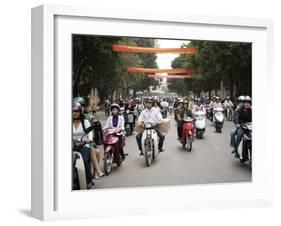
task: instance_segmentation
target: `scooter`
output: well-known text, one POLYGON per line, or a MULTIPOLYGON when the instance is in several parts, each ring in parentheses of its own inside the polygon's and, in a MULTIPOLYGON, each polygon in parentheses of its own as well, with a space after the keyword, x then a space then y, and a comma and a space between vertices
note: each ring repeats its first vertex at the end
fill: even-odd
POLYGON ((161 113, 163 118, 167 118, 167 112, 168 112, 167 108, 163 108, 161 111, 161 113))
POLYGON ((180 141, 182 145, 183 148, 190 152, 191 152, 192 148, 192 144, 194 140, 194 130, 193 119, 191 117, 187 117, 183 119, 182 136, 180 141))
POLYGON ((125 112, 125 107, 120 107, 119 114, 119 115, 123 115, 125 112))
POLYGON ((238 149, 238 153, 240 157, 239 158, 241 163, 243 163, 248 160, 250 167, 252 167, 252 123, 250 122, 251 123, 246 123, 241 125, 241 127, 244 131, 244 135, 243 136, 242 141, 239 148, 238 149))
POLYGON ((222 130, 223 125, 224 121, 224 117, 223 110, 224 112, 223 108, 214 108, 213 111, 213 123, 215 127, 216 131, 217 132, 221 132, 222 130))
POLYGON ((173 112, 173 105, 169 105, 168 110, 169 110, 169 114, 172 114, 173 112))
POLYGON ((135 112, 128 110, 126 110, 124 114, 125 124, 125 128, 126 136, 132 135, 133 131, 134 123, 134 114, 135 112))
POLYGON ((202 139, 203 137, 203 135, 205 131, 206 127, 205 112, 203 111, 196 111, 194 115, 195 119, 195 123, 196 137, 202 139))
POLYGON ((87 184, 85 168, 83 158, 79 151, 78 153, 79 148, 80 148, 86 144, 82 142, 84 137, 90 132, 93 130, 93 126, 91 126, 86 129, 85 128, 85 133, 83 135, 80 140, 73 140, 73 144, 72 149, 73 147, 72 160, 72 189, 74 190, 87 189, 87 184))
POLYGON ((158 149, 158 136, 154 128, 154 125, 151 123, 145 123, 144 126, 144 131, 142 137, 142 145, 144 152, 144 154, 146 166, 150 166, 152 163, 152 161, 156 159, 158 155, 159 150, 158 149))
POLYGON ((103 157, 104 165, 104 171, 106 175, 109 175, 111 171, 112 167, 113 164, 116 163, 118 167, 121 166, 122 162, 122 157, 120 153, 120 149, 125 145, 125 141, 124 140, 120 141, 119 136, 122 136, 122 132, 120 128, 114 128, 110 129, 106 129, 105 131, 104 146, 104 159, 103 157))
POLYGON ((206 112, 206 117, 211 121, 212 120, 211 113, 212 110, 210 106, 208 105, 205 106, 206 112))

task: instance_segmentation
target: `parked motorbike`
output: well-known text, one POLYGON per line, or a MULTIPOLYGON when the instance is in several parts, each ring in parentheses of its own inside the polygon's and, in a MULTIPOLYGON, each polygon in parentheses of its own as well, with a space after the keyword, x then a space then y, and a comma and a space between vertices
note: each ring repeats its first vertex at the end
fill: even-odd
POLYGON ((205 112, 203 111, 196 111, 194 115, 195 119, 195 123, 196 137, 202 139, 203 137, 203 135, 205 131, 206 127, 205 112))
POLYGON ((72 147, 73 151, 72 156, 72 186, 73 190, 87 189, 87 184, 85 168, 83 159, 82 155, 78 151, 81 147, 85 145, 85 143, 83 143, 83 138, 89 133, 93 130, 93 126, 91 126, 86 129, 85 128, 85 133, 83 135, 80 140, 73 140, 72 143, 73 143, 72 147))
POLYGON ((121 166, 122 162, 122 157, 120 153, 121 148, 123 148, 124 144, 124 142, 122 138, 120 141, 119 136, 122 136, 122 131, 118 128, 113 128, 111 129, 107 129, 105 130, 104 149, 104 160, 103 158, 104 164, 104 171, 106 175, 109 175, 111 171, 112 167, 112 165, 116 163, 118 165, 116 166, 121 166))
POLYGON ((191 117, 187 117, 183 119, 182 136, 180 141, 184 149, 188 150, 190 152, 192 149, 192 144, 194 140, 194 130, 193 119, 191 117))
POLYGON ((153 163, 151 162, 156 159, 158 155, 159 150, 158 149, 158 136, 154 128, 154 125, 151 123, 145 123, 144 126, 144 131, 142 137, 142 145, 144 152, 145 161, 147 166, 149 166, 153 163))
POLYGON ((135 112, 128 110, 127 109, 124 113, 125 127, 126 136, 132 135, 134 126, 134 114, 135 112))
POLYGON ((223 125, 224 121, 224 117, 223 110, 224 112, 223 108, 214 108, 213 111, 213 121, 216 131, 217 132, 221 132, 222 130, 223 125))

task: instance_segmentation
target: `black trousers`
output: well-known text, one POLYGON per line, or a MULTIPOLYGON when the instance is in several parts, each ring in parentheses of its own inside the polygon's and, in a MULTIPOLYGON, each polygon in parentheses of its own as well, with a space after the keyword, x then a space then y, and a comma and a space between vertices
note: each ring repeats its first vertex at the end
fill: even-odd
MULTIPOLYGON (((165 137, 157 128, 154 128, 159 138, 158 149, 160 150, 162 149, 165 137)), ((140 151, 142 151, 142 147, 141 142, 143 132, 139 133, 136 136, 137 143, 140 151)))

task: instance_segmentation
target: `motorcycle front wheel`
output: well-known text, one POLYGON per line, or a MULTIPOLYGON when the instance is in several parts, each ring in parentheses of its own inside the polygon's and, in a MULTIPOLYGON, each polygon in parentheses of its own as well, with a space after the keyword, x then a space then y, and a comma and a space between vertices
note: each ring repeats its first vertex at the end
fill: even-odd
POLYGON ((152 151, 150 146, 149 148, 148 144, 146 147, 145 145, 145 158, 146 166, 150 166, 152 162, 152 151))
POLYGON ((109 175, 111 171, 113 162, 113 154, 112 154, 108 152, 106 153, 105 153, 104 157, 103 161, 104 159, 104 171, 106 175, 109 175))
POLYGON ((187 141, 186 144, 187 146, 186 147, 187 151, 191 152, 192 148, 192 140, 191 136, 187 135, 186 140, 187 141))

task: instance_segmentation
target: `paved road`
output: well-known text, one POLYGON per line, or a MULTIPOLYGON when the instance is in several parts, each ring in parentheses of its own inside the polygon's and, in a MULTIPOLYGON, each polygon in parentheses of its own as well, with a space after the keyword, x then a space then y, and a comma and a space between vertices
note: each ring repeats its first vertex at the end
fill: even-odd
MULTIPOLYGON (((126 138, 126 144, 125 151, 129 154, 121 167, 114 166, 109 176, 105 176, 96 181, 94 189, 107 188, 121 188, 127 187, 176 185, 197 184, 214 183, 237 182, 246 182, 251 180, 251 171, 248 165, 243 165, 230 153, 232 149, 229 145, 230 133, 233 128, 232 122, 225 122, 222 133, 216 133, 208 120, 206 132, 202 140, 195 140, 193 145, 192 152, 185 151, 177 140, 175 120, 171 119, 171 128, 166 135, 164 146, 165 152, 159 154, 158 158, 150 167, 146 167, 144 158, 139 155, 136 144, 135 135, 126 138)), ((101 167, 103 169, 102 160, 101 167)))

